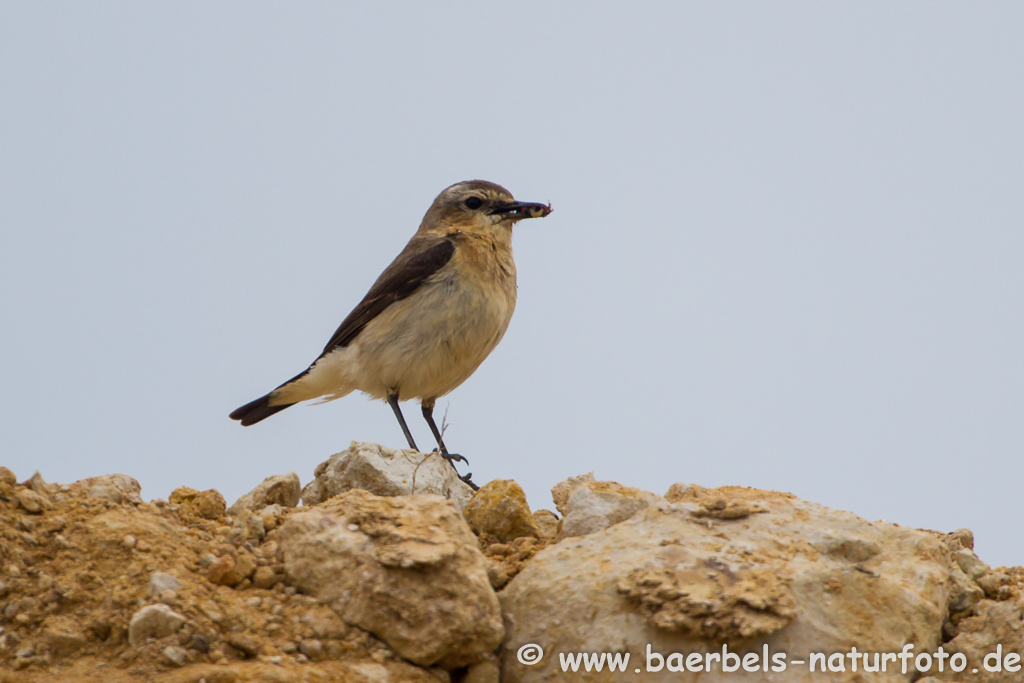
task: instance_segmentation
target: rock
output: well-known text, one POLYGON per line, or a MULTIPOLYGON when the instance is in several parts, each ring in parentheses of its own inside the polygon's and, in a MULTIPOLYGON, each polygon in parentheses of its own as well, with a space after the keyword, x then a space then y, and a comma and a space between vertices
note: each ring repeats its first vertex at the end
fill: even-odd
MULTIPOLYGON (((948 553, 936 535, 885 523, 870 523, 851 514, 800 501, 785 494, 730 487, 713 492, 729 505, 745 505, 765 511, 734 520, 704 516, 699 500, 650 505, 626 520, 587 536, 567 538, 539 552, 500 593, 508 635, 501 651, 502 682, 564 681, 555 652, 629 652, 629 673, 617 678, 581 670, 572 681, 634 680, 634 663, 643 668, 648 646, 657 654, 720 651, 724 642, 733 652, 760 653, 763 647, 807 661, 810 652, 846 652, 852 644, 866 652, 896 652, 907 642, 932 652, 939 644, 949 599, 948 553), (531 643, 541 644, 548 654, 534 666, 525 666, 516 659, 519 648, 531 643)), ((644 681, 747 680, 749 673, 708 677, 701 673, 673 671, 644 671, 644 681)), ((794 666, 786 671, 784 681, 820 681, 823 674, 794 666)), ((908 680, 897 677, 871 680, 908 680)))
POLYGON ((196 634, 190 639, 187 648, 204 654, 209 651, 209 643, 207 639, 201 635, 196 634))
POLYGON ((380 497, 359 489, 341 494, 316 509, 291 515, 278 531, 289 584, 332 606, 342 619, 383 639, 402 657, 422 666, 439 665, 448 669, 476 663, 500 644, 504 635, 498 601, 488 581, 486 562, 470 529, 453 504, 436 495, 416 495, 398 498, 380 497))
POLYGON ((956 563, 961 569, 971 580, 975 580, 991 571, 990 567, 976 556, 973 551, 965 548, 955 552, 953 556, 956 563))
POLYGON ((711 517, 724 520, 732 520, 741 519, 755 513, 764 512, 763 508, 741 496, 730 496, 728 492, 743 491, 738 487, 724 487, 718 490, 708 489, 697 485, 678 482, 672 485, 665 496, 665 500, 671 503, 688 502, 696 502, 699 506, 695 511, 695 515, 699 517, 711 517))
POLYGON ((138 481, 131 477, 123 474, 111 474, 80 480, 74 483, 85 488, 89 497, 121 503, 141 504, 141 486, 138 481))
POLYGON ((128 629, 128 636, 129 644, 136 647, 145 643, 148 638, 161 638, 173 634, 178 631, 185 622, 185 618, 165 605, 158 604, 145 606, 136 612, 131 619, 128 629))
POLYGON ((52 507, 49 501, 43 496, 28 488, 23 488, 17 492, 16 499, 20 507, 30 514, 40 514, 45 509, 52 507))
POLYGON ((569 478, 555 485, 551 490, 552 498, 558 512, 564 516, 566 512, 566 504, 572 491, 582 483, 595 481, 593 473, 588 473, 569 478))
POLYGON ((316 505, 347 490, 362 489, 380 496, 397 496, 415 494, 435 494, 453 500, 459 510, 463 509, 473 495, 473 490, 458 478, 454 468, 436 454, 425 454, 407 450, 392 450, 376 444, 352 442, 348 450, 335 454, 316 468, 314 480, 302 490, 302 502, 308 506, 316 505))
POLYGON ((88 639, 79 629, 77 624, 71 619, 50 617, 44 622, 43 631, 43 636, 51 653, 56 657, 61 658, 71 655, 87 644, 88 639))
POLYGON ((229 555, 225 555, 220 557, 210 565, 207 571, 207 578, 212 584, 232 587, 240 583, 247 577, 236 565, 235 558, 229 555))
POLYGON ((227 643, 232 647, 240 651, 247 657, 255 657, 259 652, 259 643, 254 639, 246 635, 239 633, 230 633, 226 639, 227 643))
POLYGON ((1012 672, 1001 666, 1001 671, 988 671, 984 666, 987 656, 999 652, 1000 666, 1010 653, 1019 655, 1024 652, 1024 606, 1015 601, 997 602, 983 599, 976 608, 976 615, 959 621, 957 635, 943 647, 950 653, 963 653, 971 667, 976 667, 979 672, 966 676, 970 669, 960 674, 948 671, 940 673, 933 671, 927 672, 938 680, 949 681, 970 681, 974 683, 1020 683, 1021 672, 1012 672))
POLYGON ((978 578, 976 584, 984 593, 985 597, 992 599, 1003 599, 1005 591, 1001 590, 1012 583, 1011 577, 1000 571, 993 571, 978 578))
POLYGON ((493 655, 488 655, 487 658, 468 667, 465 676, 461 679, 461 683, 500 683, 500 670, 497 658, 493 655))
POLYGON ((243 576, 243 580, 246 578, 250 578, 254 573, 258 565, 254 557, 248 552, 248 551, 244 551, 239 553, 235 559, 235 569, 243 576))
POLYGON ((150 577, 147 587, 147 596, 152 597, 159 597, 165 590, 176 591, 181 588, 181 584, 173 575, 163 572, 154 572, 150 577))
POLYGON ((951 551, 955 552, 961 549, 973 550, 974 546, 974 537, 973 532, 969 529, 963 528, 947 534, 943 537, 943 541, 951 551))
POLYGON ((506 543, 520 537, 540 537, 541 533, 534 520, 522 488, 512 480, 497 479, 488 483, 476 492, 464 509, 463 513, 472 530, 479 536, 490 535, 500 542, 506 543))
POLYGON ((200 491, 187 487, 179 487, 172 492, 169 499, 170 503, 178 506, 183 515, 216 521, 223 519, 226 514, 226 504, 222 495, 214 489, 200 491))
POLYGON ((280 581, 282 577, 269 566, 263 566, 256 569, 252 578, 253 584, 256 588, 265 589, 270 589, 280 581))
POLYGON ((951 616, 973 611, 975 607, 985 595, 983 589, 965 575, 957 566, 950 571, 949 602, 949 612, 951 616))
POLYGON ((312 639, 304 639, 299 644, 299 651, 314 661, 320 660, 323 656, 323 646, 320 640, 312 639))
POLYGON ((548 510, 538 510, 533 513, 533 519, 543 538, 552 539, 558 535, 559 525, 560 521, 556 514, 548 510))
POLYGON ((183 666, 187 663, 188 655, 187 651, 181 647, 173 646, 167 646, 162 651, 162 655, 168 663, 175 667, 179 667, 183 666))
POLYGON ((298 475, 293 472, 285 475, 276 475, 268 477, 251 491, 238 499, 228 510, 228 514, 236 515, 243 510, 258 511, 270 505, 279 505, 286 508, 296 507, 299 502, 301 488, 298 475))
POLYGON ((228 541, 234 545, 239 546, 243 544, 247 541, 253 541, 257 542, 265 538, 266 532, 263 519, 247 509, 242 509, 237 514, 234 520, 231 531, 228 536, 228 541))
POLYGON ((591 534, 628 519, 644 508, 663 500, 658 495, 612 482, 602 482, 589 481, 580 483, 572 489, 562 508, 565 515, 561 522, 560 539, 591 534))
POLYGON ((672 484, 664 496, 665 501, 672 503, 682 502, 688 500, 693 500, 696 489, 705 490, 701 487, 682 482, 677 482, 672 484))
POLYGON ((0 467, 0 487, 12 488, 17 484, 17 479, 13 471, 5 467, 0 467))
POLYGON ((507 584, 511 577, 507 567, 502 563, 496 560, 489 558, 487 568, 488 580, 490 584, 495 591, 499 590, 507 584))
POLYGON ((284 513, 284 508, 278 504, 273 504, 265 507, 258 511, 258 515, 263 522, 264 527, 267 532, 271 531, 278 526, 284 513))
POLYGON ((27 480, 20 485, 31 489, 36 493, 44 497, 48 497, 51 493, 51 486, 42 479, 41 472, 37 471, 27 480))

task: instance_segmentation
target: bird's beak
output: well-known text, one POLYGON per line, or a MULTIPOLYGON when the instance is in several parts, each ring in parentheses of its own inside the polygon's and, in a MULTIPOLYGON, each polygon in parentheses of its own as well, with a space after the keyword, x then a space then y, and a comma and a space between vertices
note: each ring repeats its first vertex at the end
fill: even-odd
POLYGON ((492 208, 490 214, 500 214, 506 217, 516 220, 528 218, 536 218, 548 216, 552 211, 550 204, 544 204, 514 201, 510 203, 501 205, 497 205, 492 208))

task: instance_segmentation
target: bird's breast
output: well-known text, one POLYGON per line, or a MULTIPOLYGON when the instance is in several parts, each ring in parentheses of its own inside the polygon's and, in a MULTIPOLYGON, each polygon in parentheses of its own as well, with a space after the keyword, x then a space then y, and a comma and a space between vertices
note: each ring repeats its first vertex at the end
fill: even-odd
POLYGON ((358 388, 374 396, 396 388, 402 400, 419 397, 434 398, 448 393, 468 378, 496 346, 508 328, 516 303, 515 266, 492 258, 475 263, 473 254, 457 253, 452 260, 409 297, 391 305, 360 334, 355 344, 358 348, 358 388))

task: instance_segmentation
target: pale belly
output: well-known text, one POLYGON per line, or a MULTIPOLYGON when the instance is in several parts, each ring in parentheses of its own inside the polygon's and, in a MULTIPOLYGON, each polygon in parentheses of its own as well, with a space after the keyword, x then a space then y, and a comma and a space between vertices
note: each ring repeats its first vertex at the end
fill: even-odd
POLYGON ((419 398, 431 401, 452 391, 469 377, 496 346, 506 331, 515 306, 515 284, 502 288, 493 285, 482 287, 473 282, 462 282, 452 278, 424 285, 414 296, 391 305, 368 325, 348 347, 338 350, 319 360, 304 379, 294 383, 294 391, 282 391, 282 398, 292 393, 290 400, 304 400, 321 396, 329 400, 357 390, 381 399, 397 390, 400 400, 419 398))

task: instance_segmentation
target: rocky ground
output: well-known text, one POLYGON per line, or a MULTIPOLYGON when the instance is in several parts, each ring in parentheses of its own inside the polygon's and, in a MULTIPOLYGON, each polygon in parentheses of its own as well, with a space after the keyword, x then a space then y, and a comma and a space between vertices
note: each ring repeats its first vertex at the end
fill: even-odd
POLYGON ((319 466, 305 489, 295 474, 273 476, 228 508, 219 492, 177 488, 167 500, 144 502, 134 478, 112 474, 68 484, 49 484, 38 474, 20 484, 9 470, 0 467, 0 683, 161 681, 191 683, 346 681, 486 683, 581 680, 718 681, 1021 681, 1006 654, 1024 652, 1024 569, 992 569, 974 554, 970 531, 940 533, 869 521, 780 493, 733 487, 710 489, 677 482, 663 496, 584 476, 558 483, 551 492, 557 510, 531 510, 520 487, 511 481, 492 481, 474 495, 437 456, 356 443, 319 466), (791 661, 814 652, 899 652, 909 644, 915 652, 961 653, 969 664, 964 672, 902 673, 896 665, 881 673, 834 669, 825 674, 794 666, 781 673, 681 671, 682 654, 786 652, 791 661), (562 672, 558 653, 629 653, 629 670, 562 672), (999 645, 1006 665, 1000 672, 986 671, 981 662, 999 645), (520 662, 533 643, 547 654, 533 665, 520 662), (660 671, 649 668, 651 651, 667 659, 660 671))

